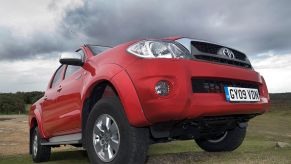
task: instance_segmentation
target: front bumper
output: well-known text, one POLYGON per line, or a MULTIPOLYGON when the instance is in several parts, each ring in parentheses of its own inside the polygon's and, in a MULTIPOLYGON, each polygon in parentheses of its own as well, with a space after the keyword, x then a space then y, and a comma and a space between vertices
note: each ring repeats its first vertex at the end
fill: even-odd
POLYGON ((269 108, 269 97, 267 88, 263 78, 258 73, 251 69, 247 69, 225 65, 203 62, 194 60, 172 59, 139 59, 134 63, 127 67, 127 71, 136 89, 146 118, 152 123, 165 122, 165 121, 191 119, 206 116, 221 116, 239 114, 248 114, 263 113, 269 108), (260 94, 260 102, 252 103, 232 103, 226 101, 224 93, 193 93, 191 78, 208 78, 227 79, 245 81, 255 83, 259 86, 260 94), (172 86, 169 96, 164 97, 160 96, 155 93, 155 84, 161 80, 166 80, 170 82, 172 86))

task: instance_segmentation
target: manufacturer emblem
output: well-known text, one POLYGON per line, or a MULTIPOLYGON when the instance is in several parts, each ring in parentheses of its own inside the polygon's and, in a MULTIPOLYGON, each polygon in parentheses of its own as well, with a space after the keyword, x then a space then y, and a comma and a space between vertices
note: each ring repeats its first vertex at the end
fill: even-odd
POLYGON ((220 52, 220 54, 224 55, 231 59, 234 59, 235 58, 234 54, 230 49, 226 48, 221 48, 219 52, 220 52))

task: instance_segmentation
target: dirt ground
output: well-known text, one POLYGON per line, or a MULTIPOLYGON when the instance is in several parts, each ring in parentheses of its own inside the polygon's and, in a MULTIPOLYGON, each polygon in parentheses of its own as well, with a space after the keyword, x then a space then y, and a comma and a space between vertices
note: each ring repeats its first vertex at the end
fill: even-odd
MULTIPOLYGON (((263 163, 272 164, 274 163, 291 164, 291 110, 286 111, 281 111, 271 112, 258 117, 250 121, 246 138, 243 144, 238 149, 233 152, 210 153, 202 151, 192 140, 184 141, 176 141, 165 143, 150 145, 148 155, 147 164, 168 164, 172 163, 179 164, 201 163, 206 164, 211 163, 228 164, 263 163), (281 142, 290 145, 286 147, 278 147, 277 142, 281 142)), ((26 115, 0 115, 0 164, 20 164, 18 163, 27 164, 32 163, 31 157, 28 154, 28 120, 26 115)), ((60 164, 67 163, 88 164, 89 162, 85 152, 71 146, 61 146, 63 147, 53 149, 51 160, 47 163, 58 163, 60 164)))
MULTIPOLYGON (((28 154, 29 152, 29 147, 28 120, 28 116, 26 115, 0 115, 0 157, 2 156, 6 156, 24 154, 28 154)), ((56 151, 61 151, 67 149, 71 149, 80 150, 80 148, 76 149, 75 147, 69 145, 67 146, 63 146, 63 145, 60 147, 52 150, 55 152, 56 151)))
POLYGON ((0 156, 12 155, 19 154, 27 154, 28 152, 28 117, 25 115, 0 115, 0 156))

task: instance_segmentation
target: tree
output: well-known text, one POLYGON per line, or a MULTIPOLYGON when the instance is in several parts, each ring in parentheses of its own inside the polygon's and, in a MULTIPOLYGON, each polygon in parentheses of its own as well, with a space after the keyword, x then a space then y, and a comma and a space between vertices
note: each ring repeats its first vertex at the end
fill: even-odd
POLYGON ((0 94, 0 113, 5 114, 12 114, 25 113, 25 103, 23 99, 19 96, 18 96, 11 94, 0 94))

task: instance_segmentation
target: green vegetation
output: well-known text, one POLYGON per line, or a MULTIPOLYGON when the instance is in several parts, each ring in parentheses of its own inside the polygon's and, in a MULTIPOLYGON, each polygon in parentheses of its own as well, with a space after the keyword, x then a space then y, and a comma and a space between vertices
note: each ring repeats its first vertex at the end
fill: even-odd
POLYGON ((271 108, 270 110, 271 112, 279 110, 291 110, 290 108, 291 106, 291 93, 277 93, 275 94, 270 94, 271 102, 272 106, 271 104, 271 108))
POLYGON ((7 93, 0 93, 0 114, 23 114, 27 113, 29 105, 25 105, 27 104, 31 104, 33 103, 43 96, 44 93, 43 92, 35 91, 33 92, 25 92, 7 93))
POLYGON ((25 111, 24 106, 25 108, 25 103, 23 99, 21 97, 17 96, 13 96, 9 94, 3 94, 1 95, 0 96, 0 113, 3 114, 13 114, 24 113, 25 111))
MULTIPOLYGON (((178 164, 205 163, 218 163, 222 164, 227 163, 231 164, 236 163, 242 164, 247 163, 291 163, 291 147, 281 148, 276 146, 277 142, 283 142, 291 144, 291 93, 286 94, 272 94, 271 96, 272 102, 271 111, 263 115, 257 117, 250 121, 247 136, 241 147, 232 152, 211 153, 205 152, 196 145, 194 141, 178 141, 167 143, 151 145, 149 151, 149 156, 147 164, 168 164, 173 163, 178 164)), ((59 164, 72 163, 85 164, 89 163, 88 159, 84 151, 70 148, 62 151, 58 148, 54 148, 52 154, 51 161, 46 163, 54 163, 59 164)), ((15 164, 20 163, 27 164, 32 162, 29 155, 21 155, 7 156, 5 157, 0 155, 0 164, 4 164, 8 163, 15 164)))

